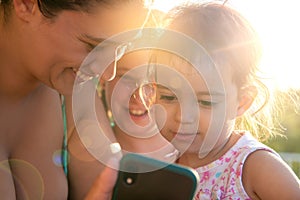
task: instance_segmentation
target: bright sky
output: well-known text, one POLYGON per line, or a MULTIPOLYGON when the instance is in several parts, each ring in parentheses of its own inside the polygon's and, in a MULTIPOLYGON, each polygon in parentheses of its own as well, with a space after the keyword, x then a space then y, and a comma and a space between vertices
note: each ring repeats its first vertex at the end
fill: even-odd
MULTIPOLYGON (((262 62, 262 68, 265 73, 274 80, 274 84, 280 89, 296 88, 300 88, 300 13, 299 9, 300 7, 300 0, 286 0, 282 1, 270 0, 229 0, 227 3, 234 7, 238 10, 249 20, 259 33, 264 47, 264 56, 262 62)), ((184 0, 156 0, 156 6, 162 10, 166 11, 174 4, 182 2, 184 0)))

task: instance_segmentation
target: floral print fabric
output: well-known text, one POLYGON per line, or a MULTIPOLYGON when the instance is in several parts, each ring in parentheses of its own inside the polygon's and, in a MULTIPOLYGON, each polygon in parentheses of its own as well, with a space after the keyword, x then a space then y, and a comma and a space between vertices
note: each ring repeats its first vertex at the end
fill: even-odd
POLYGON ((250 198, 245 191, 243 186, 242 181, 243 166, 246 159, 252 152, 259 150, 264 150, 272 152, 279 156, 275 151, 263 144, 259 142, 248 132, 245 132, 237 142, 230 150, 217 160, 205 166, 197 168, 196 170, 199 174, 200 178, 200 182, 196 193, 195 194, 194 200, 219 200, 223 199, 230 200, 249 200, 250 198))

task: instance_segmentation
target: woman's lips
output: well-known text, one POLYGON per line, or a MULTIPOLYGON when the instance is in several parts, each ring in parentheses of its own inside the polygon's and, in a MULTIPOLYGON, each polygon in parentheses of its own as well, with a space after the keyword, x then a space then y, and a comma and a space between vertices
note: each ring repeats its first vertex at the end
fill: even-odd
POLYGON ((81 84, 82 83, 83 83, 88 81, 92 79, 93 77, 94 76, 87 75, 83 73, 82 72, 75 69, 73 69, 74 72, 77 77, 77 78, 81 84))

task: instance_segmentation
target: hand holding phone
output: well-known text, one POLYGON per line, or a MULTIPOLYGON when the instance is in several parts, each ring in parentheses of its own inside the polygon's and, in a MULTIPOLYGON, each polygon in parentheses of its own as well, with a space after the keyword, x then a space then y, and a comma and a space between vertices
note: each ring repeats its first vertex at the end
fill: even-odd
POLYGON ((121 159, 120 168, 117 181, 114 188, 112 200, 192 200, 197 187, 199 180, 198 173, 194 170, 190 168, 171 163, 164 162, 137 154, 127 154, 121 159))

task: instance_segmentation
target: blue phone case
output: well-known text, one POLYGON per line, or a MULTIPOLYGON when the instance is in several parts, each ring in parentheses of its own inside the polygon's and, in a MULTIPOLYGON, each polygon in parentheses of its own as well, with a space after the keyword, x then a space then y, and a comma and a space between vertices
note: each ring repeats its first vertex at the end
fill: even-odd
POLYGON ((131 154, 126 154, 122 159, 120 163, 120 168, 117 181, 114 188, 112 200, 192 200, 199 182, 198 173, 193 169, 175 164, 171 164, 137 154, 131 154))

